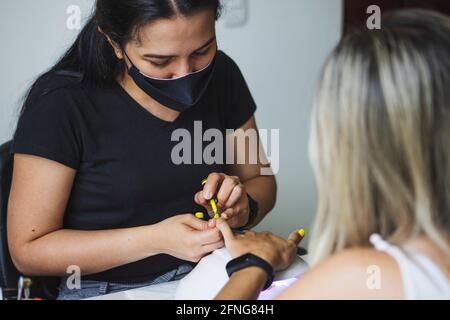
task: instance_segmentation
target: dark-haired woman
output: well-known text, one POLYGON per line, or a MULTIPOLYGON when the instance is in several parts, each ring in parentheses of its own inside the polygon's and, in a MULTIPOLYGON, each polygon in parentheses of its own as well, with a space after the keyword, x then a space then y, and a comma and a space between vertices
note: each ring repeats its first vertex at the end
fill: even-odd
MULTIPOLYGON (((233 228, 253 227, 274 207, 276 189, 274 176, 261 176, 261 165, 188 164, 176 165, 172 158, 172 151, 177 142, 172 141, 172 133, 178 129, 188 130, 194 137, 194 122, 201 121, 203 129, 256 129, 254 114, 256 107, 243 77, 235 63, 222 52, 217 50, 215 24, 220 12, 219 0, 97 0, 95 13, 72 46, 58 63, 36 81, 28 94, 13 141, 14 171, 8 214, 8 237, 12 258, 19 271, 30 276, 62 276, 59 299, 81 299, 182 278, 201 257, 223 246, 223 239, 213 221, 208 222, 195 218, 193 214, 201 206, 211 210, 208 200, 217 196, 219 208, 233 228), (66 273, 77 269, 82 275, 81 287, 66 273), (202 190, 200 183, 206 176, 208 181, 202 190)), ((249 150, 236 149, 235 157, 249 150)))

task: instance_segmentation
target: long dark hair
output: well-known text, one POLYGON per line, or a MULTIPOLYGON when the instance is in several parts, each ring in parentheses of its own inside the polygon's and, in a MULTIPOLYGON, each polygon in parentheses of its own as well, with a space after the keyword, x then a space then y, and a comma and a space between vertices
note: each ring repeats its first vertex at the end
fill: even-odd
MULTIPOLYGON (((140 27, 158 19, 169 18, 178 15, 188 16, 205 9, 213 9, 217 20, 221 14, 221 0, 97 0, 94 12, 72 45, 56 64, 38 78, 24 98, 27 101, 31 92, 39 80, 49 75, 56 73, 72 75, 78 77, 80 81, 101 87, 111 85, 122 71, 125 66, 122 61, 117 58, 112 47, 103 34, 98 31, 99 27, 106 34, 121 48, 136 35, 140 27)), ((27 103, 25 102, 22 113, 27 103)))

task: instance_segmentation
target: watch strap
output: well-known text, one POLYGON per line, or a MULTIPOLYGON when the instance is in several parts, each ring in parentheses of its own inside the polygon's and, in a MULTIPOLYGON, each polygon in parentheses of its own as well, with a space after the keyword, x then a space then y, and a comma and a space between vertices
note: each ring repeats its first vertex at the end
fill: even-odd
POLYGON ((233 273, 249 267, 258 267, 262 269, 266 272, 268 276, 268 280, 265 285, 263 289, 264 290, 268 289, 272 285, 274 277, 274 271, 271 265, 263 259, 257 256, 250 253, 244 255, 234 259, 227 263, 226 268, 227 273, 230 278, 233 273))

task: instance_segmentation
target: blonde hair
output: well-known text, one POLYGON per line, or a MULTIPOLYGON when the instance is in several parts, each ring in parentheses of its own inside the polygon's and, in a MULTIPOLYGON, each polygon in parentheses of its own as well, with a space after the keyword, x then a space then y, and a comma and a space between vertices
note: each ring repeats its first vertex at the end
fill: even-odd
POLYGON ((349 247, 368 246, 370 235, 376 232, 392 243, 400 244, 421 235, 426 235, 450 257, 450 21, 449 17, 423 10, 404 10, 384 17, 382 30, 355 32, 343 39, 326 63, 315 104, 310 145, 310 154, 318 185, 319 201, 318 210, 311 241, 313 265, 334 253, 349 247))

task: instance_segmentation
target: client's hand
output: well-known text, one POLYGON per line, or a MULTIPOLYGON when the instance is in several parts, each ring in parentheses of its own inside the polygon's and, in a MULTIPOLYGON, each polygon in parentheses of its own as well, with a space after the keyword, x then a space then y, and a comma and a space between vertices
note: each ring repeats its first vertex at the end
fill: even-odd
POLYGON ((275 271, 285 270, 292 262, 296 253, 298 245, 303 238, 297 231, 290 234, 287 241, 268 232, 257 233, 252 231, 248 231, 244 234, 234 234, 227 222, 223 219, 219 219, 216 224, 218 229, 221 231, 225 241, 225 245, 232 257, 235 258, 243 255, 247 253, 251 253, 263 259, 272 265, 275 271))

